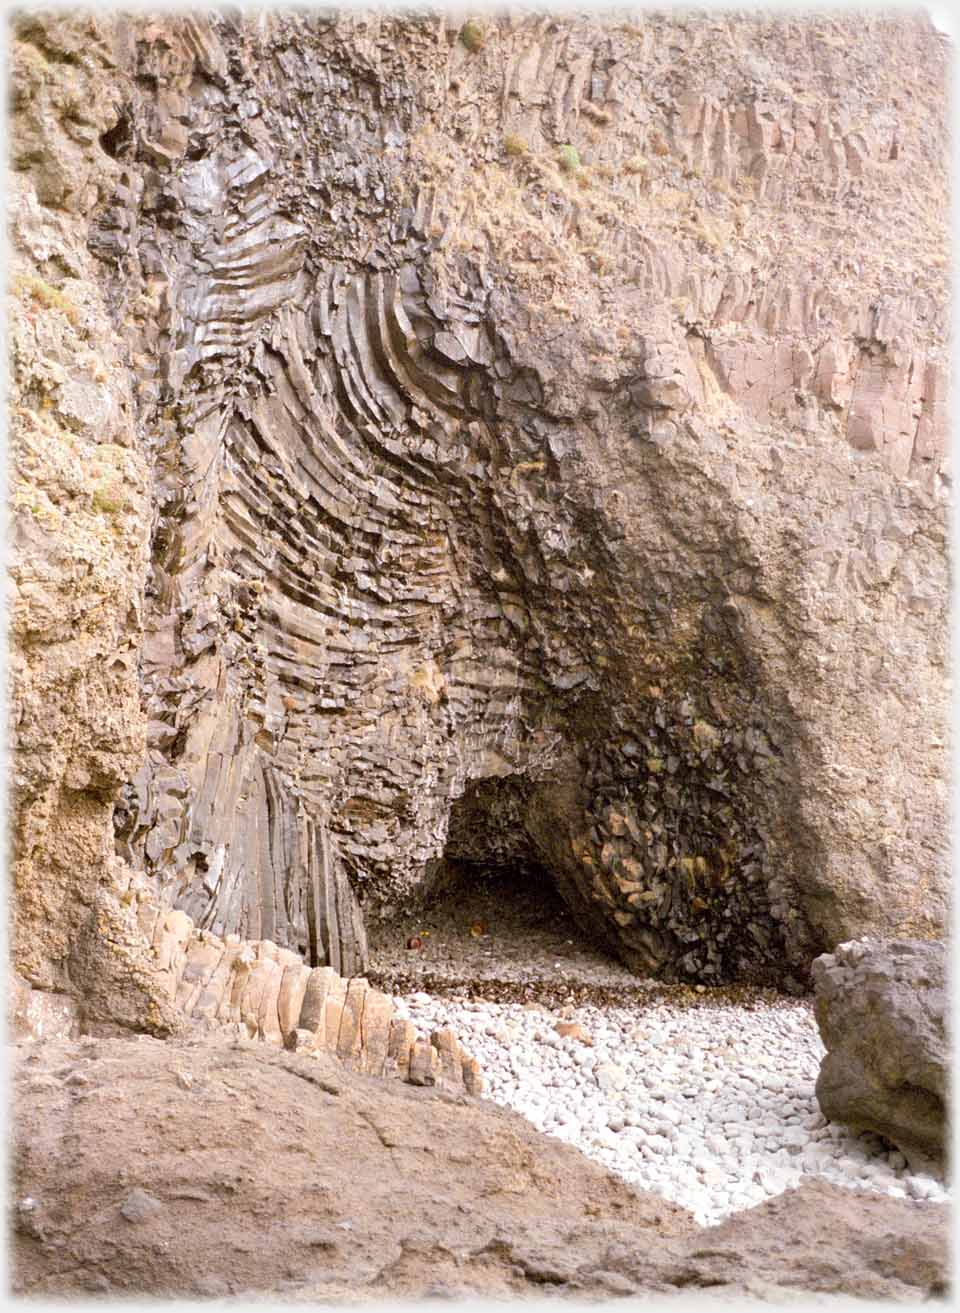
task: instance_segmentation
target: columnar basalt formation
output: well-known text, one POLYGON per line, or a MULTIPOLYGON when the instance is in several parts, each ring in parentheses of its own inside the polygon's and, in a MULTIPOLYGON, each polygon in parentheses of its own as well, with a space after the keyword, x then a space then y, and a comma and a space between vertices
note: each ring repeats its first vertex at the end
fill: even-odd
POLYGON ((481 1093, 482 1083, 476 1059, 463 1052, 452 1030, 441 1029, 424 1038, 411 1022, 394 1015, 393 999, 371 988, 365 978, 343 979, 330 967, 309 968, 298 953, 267 941, 249 942, 229 934, 225 940, 196 928, 186 912, 168 911, 145 898, 136 909, 142 930, 150 943, 167 998, 186 1019, 188 1026, 218 1031, 234 1029, 238 1036, 259 1040, 299 1052, 325 1052, 337 1057, 348 1069, 375 1076, 393 1076, 420 1086, 437 1086, 453 1092, 481 1093))
MULTIPOLYGON (((372 988, 364 977, 344 979, 329 966, 310 968, 298 953, 267 940, 249 941, 231 933, 224 939, 196 927, 187 913, 161 905, 141 875, 134 875, 119 900, 112 900, 110 921, 99 920, 102 937, 112 946, 138 947, 137 966, 149 979, 152 1008, 145 1024, 124 1015, 122 998, 118 1007, 115 979, 87 981, 80 1002, 66 994, 36 989, 14 972, 10 978, 9 1021, 17 1041, 59 1040, 84 1035, 128 1035, 131 1029, 151 1029, 162 1035, 180 1034, 192 1042, 208 1036, 215 1044, 227 1038, 255 1040, 299 1053, 333 1055, 346 1069, 377 1077, 392 1077, 419 1086, 434 1086, 454 1094, 479 1095, 484 1087, 477 1060, 463 1051, 453 1031, 445 1027, 423 1036, 410 1021, 396 1015, 393 999, 372 988)), ((100 913, 111 899, 102 899, 100 913)))
MULTIPOLYGON (((940 934, 945 902, 945 295, 943 51, 925 19, 649 15, 635 25, 597 19, 486 18, 468 38, 445 16, 223 14, 112 21, 75 65, 114 94, 96 141, 80 137, 108 181, 74 221, 131 390, 129 459, 152 469, 152 518, 142 617, 111 641, 137 649, 146 743, 100 785, 43 773, 103 821, 113 800, 117 855, 211 936, 266 940, 348 976, 365 965, 364 921, 431 887, 448 846, 465 861, 512 856, 546 867, 576 914, 638 970, 675 978, 800 981, 812 954, 856 933, 940 934)), ((49 103, 72 30, 22 21, 16 35, 23 74, 22 134, 49 103)), ((24 146, 22 214, 67 204, 24 146)), ((30 246, 23 223, 14 233, 22 259, 63 284, 53 251, 30 246)), ((23 960, 62 961, 28 923, 17 945, 23 960)), ((52 423, 71 412, 68 382, 44 383, 52 423)), ((131 504, 124 550, 141 552, 147 513, 131 504)))

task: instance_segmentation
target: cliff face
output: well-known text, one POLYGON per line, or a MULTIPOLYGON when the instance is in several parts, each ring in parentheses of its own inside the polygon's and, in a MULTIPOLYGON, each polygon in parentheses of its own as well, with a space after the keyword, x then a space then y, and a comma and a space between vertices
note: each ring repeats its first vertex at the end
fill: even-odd
MULTIPOLYGON (((214 932, 273 941, 350 974, 365 963, 364 921, 430 889, 444 860, 537 862, 550 872, 575 913, 639 971, 699 979, 800 979, 812 954, 856 933, 942 934, 946 889, 944 51, 921 19, 649 16, 638 26, 571 18, 431 19, 270 13, 255 17, 19 20, 15 35, 15 295, 17 967, 35 984, 69 990, 88 977, 93 942, 124 978, 140 970, 133 905, 144 889, 214 932)), ((151 992, 146 975, 135 980, 133 1012, 151 992)))

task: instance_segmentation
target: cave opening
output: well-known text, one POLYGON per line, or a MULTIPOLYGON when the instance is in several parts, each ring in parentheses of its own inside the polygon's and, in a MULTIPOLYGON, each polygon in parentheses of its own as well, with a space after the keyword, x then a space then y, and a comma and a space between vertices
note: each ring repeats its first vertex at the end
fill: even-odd
POLYGON ((472 782, 450 808, 445 852, 416 894, 401 895, 397 907, 375 926, 368 921, 371 966, 382 986, 430 990, 507 982, 514 998, 522 981, 578 978, 629 992, 640 984, 741 985, 803 990, 803 985, 784 943, 781 901, 742 779, 772 759, 772 748, 759 729, 727 732, 708 725, 689 704, 680 705, 676 728, 658 700, 644 756, 634 737, 608 736, 602 749, 571 763, 549 779, 512 774, 472 782))
POLYGON ((505 998, 519 999, 539 993, 544 980, 574 988, 589 980, 612 986, 636 980, 603 940, 577 919, 562 894, 553 872, 545 865, 523 823, 532 785, 519 775, 474 782, 452 806, 445 851, 427 887, 413 900, 402 900, 402 908, 367 924, 372 980, 381 987, 499 990, 505 998))

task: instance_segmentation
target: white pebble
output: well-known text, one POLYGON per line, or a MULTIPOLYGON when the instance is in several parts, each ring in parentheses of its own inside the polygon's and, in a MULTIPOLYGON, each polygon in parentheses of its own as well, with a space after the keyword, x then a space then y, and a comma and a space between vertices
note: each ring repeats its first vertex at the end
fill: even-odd
POLYGON ((858 1136, 825 1120, 815 1100, 815 1081, 824 1051, 808 1004, 747 1012, 731 1006, 682 1011, 663 1004, 617 1008, 578 1007, 574 1018, 595 1041, 592 1047, 558 1036, 552 1029, 556 1016, 484 1002, 456 1006, 421 992, 397 1000, 398 1015, 407 1015, 422 1035, 444 1024, 452 1025, 466 1050, 480 1058, 487 1097, 513 1108, 538 1127, 620 1174, 638 1190, 654 1192, 690 1209, 702 1225, 710 1225, 797 1184, 803 1175, 823 1178, 850 1187, 937 1201, 950 1197, 937 1181, 908 1171, 905 1157, 871 1135, 858 1136))

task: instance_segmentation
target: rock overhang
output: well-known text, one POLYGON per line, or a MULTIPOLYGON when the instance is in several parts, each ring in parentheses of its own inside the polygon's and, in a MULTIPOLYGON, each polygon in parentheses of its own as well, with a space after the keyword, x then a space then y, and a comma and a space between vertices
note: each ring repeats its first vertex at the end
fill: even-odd
MULTIPOLYGON (((853 253, 836 237, 837 274, 824 271, 789 205, 821 185, 841 207, 870 192, 881 234, 891 151, 886 121, 853 134, 789 25, 770 29, 789 52, 803 96, 779 90, 758 118, 736 87, 737 46, 768 30, 747 19, 710 52, 726 72, 709 93, 693 80, 674 114, 659 59, 673 19, 653 19, 645 36, 586 23, 550 32, 497 23, 475 57, 430 27, 402 27, 418 56, 399 63, 390 19, 361 58, 346 25, 279 15, 254 32, 215 15, 205 24, 121 25, 114 34, 129 84, 110 146, 116 203, 93 210, 90 240, 136 370, 137 439, 152 458, 158 501, 141 671, 148 721, 146 762, 126 791, 119 852, 212 928, 275 936, 303 951, 362 963, 362 903, 427 879, 445 849, 451 806, 475 781, 507 771, 536 782, 534 826, 565 891, 626 950, 629 930, 663 933, 638 907, 684 908, 684 933, 739 919, 753 960, 800 963, 850 931, 851 907, 885 925, 935 928, 942 920, 943 778, 931 778, 920 748, 943 721, 943 528, 937 435, 944 423, 936 275, 916 267, 923 292, 879 295, 869 223, 853 253), (484 96, 496 44, 528 95, 565 42, 591 59, 590 85, 576 83, 562 126, 524 122, 525 151, 502 160, 496 142, 521 104, 484 96), (603 831, 610 807, 632 805, 641 839, 603 831), (633 92, 607 61, 607 48, 647 67, 633 92), (736 916, 698 907, 729 875, 736 916), (552 135, 579 151, 581 173, 556 169, 552 135), (763 223, 787 234, 778 261, 756 240, 763 223), (813 96, 824 112, 808 132, 802 97, 813 96), (668 843, 639 825, 667 814, 668 843), (553 53, 538 73, 527 58, 545 43, 553 53), (694 738, 697 723, 718 730, 720 746, 694 738), (844 282, 843 260, 857 259, 859 284, 844 282), (460 121, 466 95, 480 120, 460 121), (309 90, 309 117, 290 87, 309 90), (374 104, 388 88, 395 115, 374 104), (762 732, 768 753, 743 745, 762 732)), ((929 186, 932 146, 904 122, 896 167, 929 186)), ((706 970, 705 947, 637 947, 645 970, 694 956, 682 970, 706 970)), ((895 84, 900 51, 870 74, 895 84)), ((907 23, 896 40, 919 51, 925 38, 907 23)), ((871 24, 843 41, 892 40, 871 24)))

